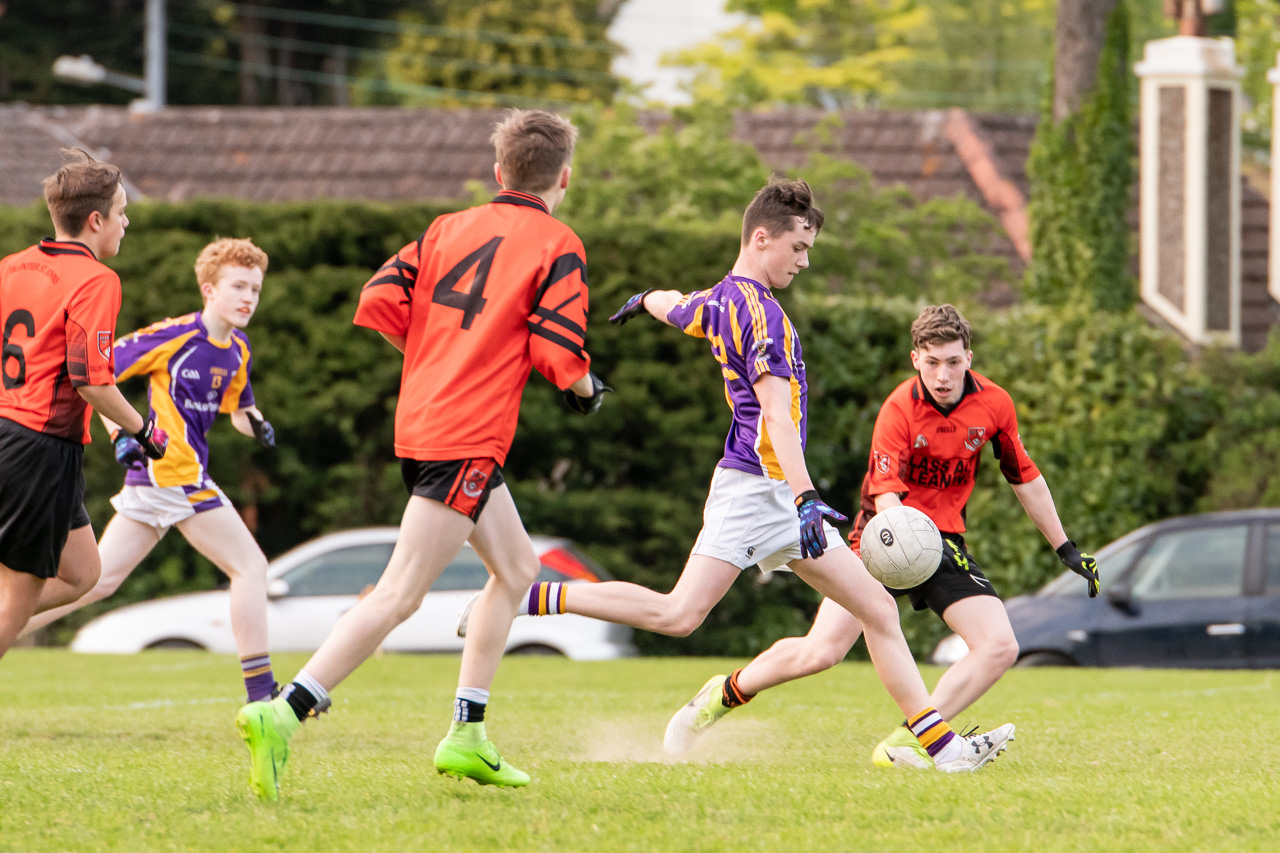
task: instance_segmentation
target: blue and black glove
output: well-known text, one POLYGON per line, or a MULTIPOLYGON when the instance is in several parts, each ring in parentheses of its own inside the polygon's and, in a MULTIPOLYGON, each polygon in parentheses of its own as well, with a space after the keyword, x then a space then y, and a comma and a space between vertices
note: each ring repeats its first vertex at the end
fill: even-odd
POLYGON ((274 449, 276 445, 274 427, 267 421, 258 417, 252 412, 246 412, 255 439, 262 446, 269 449, 274 449))
POLYGON ((565 389, 563 393, 567 404, 573 410, 586 415, 593 414, 601 407, 604 392, 612 392, 613 389, 607 386, 593 373, 588 373, 592 383, 593 393, 586 397, 580 396, 570 388, 565 389))
POLYGON ((650 288, 629 298, 623 306, 616 313, 609 317, 609 322, 618 325, 624 324, 632 317, 647 313, 643 303, 645 297, 654 291, 650 288))
POLYGON ((1057 548, 1056 552, 1061 562, 1074 572, 1085 578, 1088 583, 1088 596, 1094 599, 1100 592, 1100 578, 1095 558, 1089 554, 1081 552, 1073 541, 1068 540, 1057 548))
POLYGON ((823 502, 816 490, 811 489, 801 494, 795 500, 800 521, 801 535, 801 558, 816 558, 821 556, 827 548, 827 540, 824 528, 824 519, 829 519, 834 522, 848 522, 847 518, 823 502))
POLYGON ((115 458, 117 463, 127 468, 144 465, 146 461, 146 455, 138 441, 134 437, 123 432, 123 430, 118 429, 112 432, 111 437, 114 447, 115 458))

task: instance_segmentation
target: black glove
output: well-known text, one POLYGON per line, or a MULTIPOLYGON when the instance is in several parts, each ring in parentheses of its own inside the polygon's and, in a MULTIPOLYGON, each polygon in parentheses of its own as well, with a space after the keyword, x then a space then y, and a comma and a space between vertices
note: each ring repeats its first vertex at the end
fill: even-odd
POLYGON ((600 409, 604 392, 612 392, 613 389, 607 386, 593 373, 588 373, 592 383, 593 393, 588 397, 579 396, 570 388, 565 389, 563 393, 567 404, 572 409, 585 415, 591 414, 600 409))
POLYGON ((1068 540, 1057 548, 1056 552, 1061 562, 1073 571, 1086 579, 1088 583, 1088 594, 1090 598, 1096 597, 1100 590, 1100 580, 1096 560, 1092 555, 1081 552, 1073 541, 1068 540))
POLYGON ((619 310, 609 318, 609 322, 620 325, 624 324, 633 317, 647 312, 643 304, 644 298, 654 290, 650 288, 629 298, 619 310))
POLYGON ((117 463, 127 468, 131 468, 137 465, 145 465, 146 455, 142 447, 134 437, 123 432, 123 430, 116 429, 111 436, 115 451, 115 458, 117 463))
POLYGON ((795 501, 800 521, 801 535, 801 550, 802 558, 817 558, 823 554, 828 545, 823 525, 824 518, 828 518, 835 522, 847 522, 847 518, 823 502, 817 491, 811 489, 801 494, 795 501))
POLYGON ((167 433, 156 426, 154 417, 147 417, 143 427, 134 437, 147 457, 156 460, 160 459, 164 456, 169 440, 167 433))
POLYGON ((252 412, 245 412, 248 418, 255 438, 259 444, 266 448, 272 449, 276 447, 274 427, 267 421, 258 417, 252 412))

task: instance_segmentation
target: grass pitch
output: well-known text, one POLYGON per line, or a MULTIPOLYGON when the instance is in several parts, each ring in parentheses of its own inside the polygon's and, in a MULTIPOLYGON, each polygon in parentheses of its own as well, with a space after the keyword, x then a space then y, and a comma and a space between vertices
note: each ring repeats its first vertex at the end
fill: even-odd
MULTIPOLYGON (((455 657, 388 656, 370 661, 337 691, 334 713, 306 724, 296 738, 280 803, 260 805, 247 790, 248 756, 232 725, 240 688, 235 659, 201 653, 161 652, 125 657, 80 656, 63 651, 18 649, 0 662, 0 850, 118 850, 469 850, 898 850, 1275 850, 1280 843, 1279 748, 1276 737, 1276 672, 1014 670, 957 723, 1018 725, 1018 738, 1006 754, 978 774, 952 775, 873 768, 870 749, 900 718, 867 664, 852 664, 769 692, 716 725, 687 761, 667 762, 660 747, 666 721, 711 676, 740 662, 703 659, 643 659, 594 664, 537 658, 508 658, 496 684, 488 729, 506 758, 534 775, 531 787, 517 791, 491 789, 438 776, 431 763, 435 745, 447 728, 457 668, 455 657)), ((276 657, 277 677, 292 675, 305 658, 276 657)))

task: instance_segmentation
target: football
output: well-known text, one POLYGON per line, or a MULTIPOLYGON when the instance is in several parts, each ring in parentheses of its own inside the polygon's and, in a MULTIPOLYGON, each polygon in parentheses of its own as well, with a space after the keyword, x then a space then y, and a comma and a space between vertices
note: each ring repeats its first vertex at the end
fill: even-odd
POLYGON ((886 586, 895 589, 909 589, 926 581, 936 570, 942 559, 942 541, 940 533, 933 521, 921 511, 907 506, 895 506, 878 513, 869 522, 861 535, 861 557, 871 575, 886 586))

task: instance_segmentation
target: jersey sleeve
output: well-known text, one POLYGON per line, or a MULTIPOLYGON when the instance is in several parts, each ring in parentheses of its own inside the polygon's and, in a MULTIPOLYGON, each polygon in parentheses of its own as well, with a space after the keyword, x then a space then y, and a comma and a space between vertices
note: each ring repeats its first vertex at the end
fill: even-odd
POLYGON ((667 320, 687 335, 700 338, 706 338, 707 334, 704 324, 706 302, 712 290, 706 289, 685 294, 667 314, 667 320))
POLYGON ((743 300, 732 299, 730 332, 735 338, 734 343, 747 365, 747 378, 753 384, 764 374, 785 378, 793 376, 793 367, 788 356, 791 343, 790 325, 780 305, 775 301, 762 299, 754 288, 743 286, 740 291, 743 300))
POLYGON ((239 366, 231 378, 226 391, 223 396, 220 412, 230 413, 253 406, 255 401, 250 379, 252 366, 252 354, 247 338, 237 335, 234 339, 240 354, 240 362, 239 366))
POLYGON ((91 278, 78 288, 67 304, 65 325, 66 335, 66 362, 70 380, 75 387, 115 384, 115 363, 114 354, 115 326, 122 299, 119 279, 113 272, 107 271, 91 278))
POLYGON ((435 226, 434 224, 416 240, 405 246, 379 268, 362 288, 354 320, 355 324, 394 336, 406 336, 409 328, 413 291, 419 277, 419 267, 424 249, 435 226))
POLYGON ((124 336, 116 341, 113 348, 115 376, 120 381, 136 376, 149 374, 162 367, 173 354, 173 348, 164 346, 184 335, 191 335, 192 314, 182 317, 163 320, 124 336))
POLYGON ((584 350, 588 304, 587 273, 584 250, 576 235, 566 229, 548 248, 547 260, 539 271, 539 280, 528 321, 530 358, 537 370, 558 388, 565 389, 586 374, 590 366, 590 357, 584 350))
POLYGON ((1001 473, 1010 484, 1018 484, 1030 482, 1040 476, 1040 472, 1028 454, 1020 437, 1015 407, 1011 398, 1005 393, 1001 397, 995 411, 998 428, 996 435, 991 442, 994 455, 999 462, 1001 473))
POLYGON ((901 494, 908 492, 909 488, 902 478, 902 465, 910 452, 910 437, 906 418, 899 407, 887 402, 877 416, 873 432, 870 460, 865 489, 866 494, 874 499, 875 495, 892 493, 901 494))

